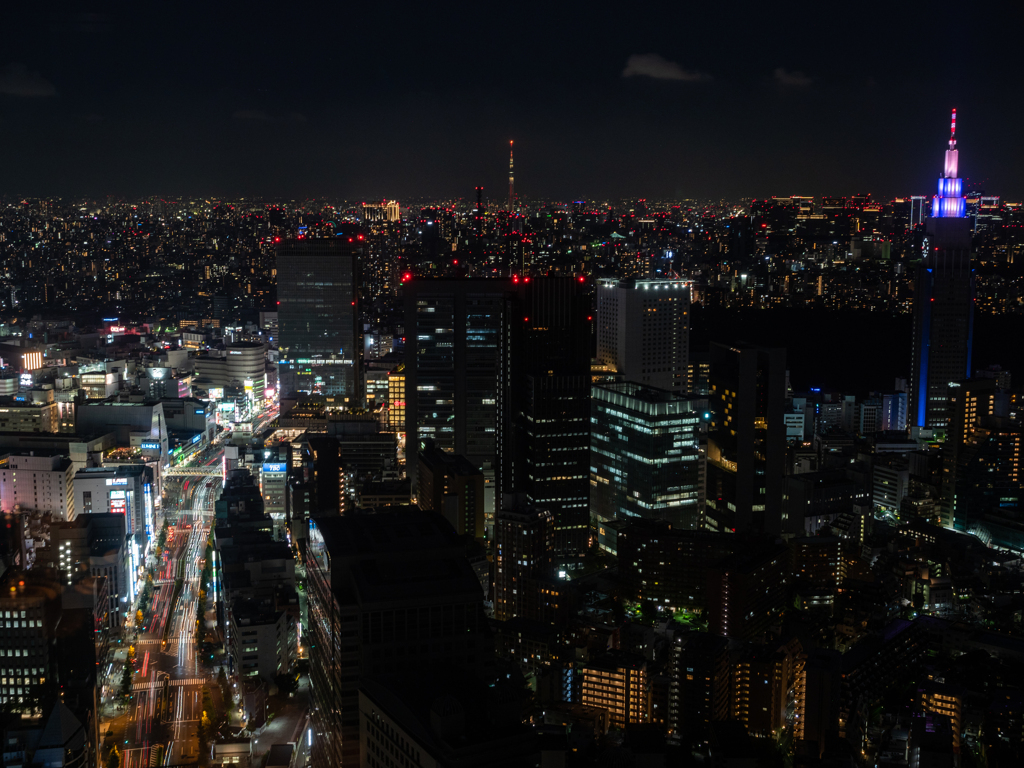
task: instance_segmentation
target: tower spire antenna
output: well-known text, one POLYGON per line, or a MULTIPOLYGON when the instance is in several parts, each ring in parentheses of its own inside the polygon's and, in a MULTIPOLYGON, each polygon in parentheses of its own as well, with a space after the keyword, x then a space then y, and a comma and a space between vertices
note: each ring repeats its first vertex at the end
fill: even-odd
POLYGON ((514 175, 513 152, 513 141, 510 140, 509 179, 509 190, 508 209, 511 214, 513 209, 514 199, 514 175))
POLYGON ((939 180, 938 194, 933 197, 932 218, 963 218, 965 211, 965 200, 962 194, 962 181, 958 175, 958 153, 955 136, 956 124, 956 109, 952 111, 951 128, 951 135, 945 157, 943 175, 939 180))

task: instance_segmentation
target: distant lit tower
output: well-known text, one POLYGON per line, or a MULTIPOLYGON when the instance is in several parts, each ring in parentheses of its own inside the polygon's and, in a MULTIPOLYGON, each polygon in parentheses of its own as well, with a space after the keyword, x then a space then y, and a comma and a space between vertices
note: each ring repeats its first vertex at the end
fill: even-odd
POLYGON ((483 186, 475 186, 476 200, 476 206, 473 213, 474 235, 478 238, 483 237, 483 230, 484 210, 482 198, 483 186))
POLYGON ((512 142, 509 140, 509 216, 512 216, 512 206, 515 199, 515 171, 513 170, 512 159, 512 142))
POLYGON ((948 384, 970 377, 973 318, 974 276, 970 258, 971 238, 970 220, 965 217, 965 199, 962 194, 962 181, 958 176, 958 154, 955 135, 956 113, 954 109, 948 149, 945 154, 944 171, 932 202, 932 216, 926 221, 921 264, 918 268, 915 291, 910 420, 912 427, 934 429, 943 434, 947 426, 949 413, 948 384))

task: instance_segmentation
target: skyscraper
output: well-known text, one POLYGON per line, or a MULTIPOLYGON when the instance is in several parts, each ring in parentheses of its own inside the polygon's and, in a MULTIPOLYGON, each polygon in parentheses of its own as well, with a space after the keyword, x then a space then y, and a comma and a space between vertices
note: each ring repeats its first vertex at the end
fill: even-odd
POLYGON ((965 199, 962 194, 962 181, 958 176, 958 152, 955 138, 956 114, 954 109, 949 145, 946 152, 943 175, 938 182, 938 191, 933 199, 931 216, 926 222, 922 262, 917 271, 914 299, 914 326, 910 407, 910 420, 913 427, 945 431, 949 418, 947 387, 950 382, 967 378, 971 372, 971 349, 973 318, 974 276, 970 257, 971 239, 970 222, 965 216, 965 199))
POLYGON ((1019 548, 1024 540, 1018 520, 1022 503, 1020 467, 1024 446, 1024 429, 1013 415, 1009 396, 997 390, 995 379, 973 379, 949 384, 949 423, 943 448, 942 523, 957 530, 975 533, 1001 546, 1019 548))
POLYGON ((501 338, 498 437, 497 499, 506 493, 525 493, 529 505, 548 511, 554 516, 555 550, 559 555, 574 556, 583 554, 588 547, 589 511, 590 368, 589 301, 586 284, 582 277, 524 278, 513 282, 505 304, 501 338))
POLYGON ((363 344, 358 315, 361 258, 363 251, 364 234, 357 228, 348 224, 333 238, 310 239, 305 237, 281 241, 277 249, 278 300, 280 361, 279 366, 282 412, 306 395, 332 396, 340 404, 361 405, 362 395, 361 359, 363 344))
POLYGON ((484 611, 481 586, 465 556, 463 544, 442 516, 436 512, 404 511, 372 515, 310 519, 308 552, 310 679, 313 730, 311 756, 313 768, 348 768, 368 763, 360 762, 359 683, 365 676, 391 674, 413 680, 427 667, 485 676, 493 670, 494 658, 484 611))
POLYGON ((668 520, 674 528, 703 529, 704 485, 704 456, 700 446, 701 418, 707 403, 705 399, 691 398, 631 382, 593 385, 591 405, 590 481, 592 485, 591 508, 593 518, 598 522, 639 517, 651 520, 668 520))
POLYGON ((789 529, 783 519, 782 494, 786 447, 784 408, 786 392, 785 373, 785 349, 765 348, 744 344, 727 345, 711 343, 710 378, 712 425, 708 440, 707 522, 712 531, 777 534, 789 529))
POLYGON ((998 546, 1018 550, 1024 547, 1024 534, 1021 530, 1022 488, 1020 469, 1024 456, 1024 428, 1020 423, 1004 417, 995 417, 983 421, 983 425, 975 429, 959 453, 954 484, 954 511, 953 524, 956 529, 974 533, 998 546))
POLYGON ((597 357, 600 362, 613 368, 630 381, 667 390, 674 393, 687 393, 688 384, 690 282, 668 279, 646 280, 630 279, 626 280, 601 280, 597 290, 597 357))
POLYGON ((404 283, 406 344, 405 351, 406 432, 410 455, 421 449, 424 439, 433 439, 440 448, 463 455, 488 475, 493 471, 496 449, 497 387, 500 326, 508 281, 494 279, 431 280, 413 280, 404 283))
POLYGON ((495 522, 494 603, 495 618, 501 621, 509 620, 517 616, 538 621, 543 614, 540 584, 551 580, 553 565, 554 520, 550 512, 530 507, 512 508, 497 512, 495 522))
MULTIPOLYGON (((1004 415, 999 411, 997 387, 994 379, 974 379, 948 383, 948 421, 945 441, 942 450, 943 466, 941 519, 946 527, 953 527, 957 501, 956 496, 958 473, 963 480, 961 462, 969 454, 964 452, 974 441, 975 431, 997 416, 1004 415)), ((967 505, 966 500, 961 500, 961 529, 967 529, 964 521, 967 505)))

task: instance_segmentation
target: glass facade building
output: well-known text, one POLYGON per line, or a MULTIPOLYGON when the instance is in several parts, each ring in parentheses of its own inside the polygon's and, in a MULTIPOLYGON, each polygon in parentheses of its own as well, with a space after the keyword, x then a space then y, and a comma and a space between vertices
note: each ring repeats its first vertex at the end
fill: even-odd
POLYGON ((591 399, 591 444, 590 455, 591 515, 597 522, 633 518, 668 520, 674 528, 703 529, 704 487, 704 454, 701 444, 701 423, 706 401, 630 382, 593 385, 591 399))
POLYGON ((424 440, 432 438, 440 448, 466 456, 478 468, 489 470, 493 466, 496 448, 496 400, 500 328, 505 280, 468 279, 464 280, 414 280, 405 284, 406 350, 405 374, 406 430, 410 453, 421 448, 424 440))
POLYGON ((498 472, 499 498, 508 493, 525 493, 529 505, 550 512, 554 517, 554 544, 557 555, 570 557, 583 555, 589 547, 590 332, 591 314, 587 283, 576 277, 542 277, 513 282, 508 296, 503 327, 499 400, 498 472))
POLYGON ((333 238, 284 240, 277 247, 277 260, 279 336, 279 379, 282 401, 296 401, 303 395, 320 395, 337 398, 344 403, 360 404, 362 384, 361 370, 362 334, 358 319, 358 300, 362 235, 354 228, 333 238))

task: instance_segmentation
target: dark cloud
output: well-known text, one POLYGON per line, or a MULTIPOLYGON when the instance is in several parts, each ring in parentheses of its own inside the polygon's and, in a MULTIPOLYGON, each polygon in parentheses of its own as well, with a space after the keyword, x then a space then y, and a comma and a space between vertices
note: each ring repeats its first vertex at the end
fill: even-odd
POLYGON ((704 82, 712 79, 710 75, 702 72, 685 70, 677 63, 670 61, 655 53, 635 54, 628 57, 625 68, 622 73, 622 77, 647 77, 655 79, 670 80, 690 82, 704 82))
POLYGON ((789 71, 781 67, 774 69, 774 79, 780 85, 785 87, 800 88, 809 86, 812 82, 812 78, 799 71, 789 71))
POLYGON ((14 62, 0 68, 0 93, 17 97, 37 98, 54 96, 57 92, 53 85, 38 72, 30 70, 22 63, 14 62))

